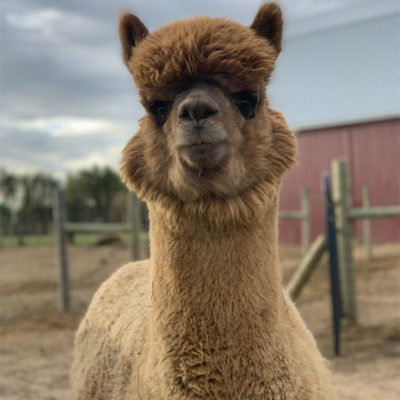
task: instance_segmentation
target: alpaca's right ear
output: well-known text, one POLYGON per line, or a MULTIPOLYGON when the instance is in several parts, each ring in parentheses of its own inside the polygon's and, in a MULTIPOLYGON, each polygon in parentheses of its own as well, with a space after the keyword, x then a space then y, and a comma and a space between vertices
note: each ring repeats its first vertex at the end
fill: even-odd
POLYGON ((122 52, 124 61, 126 65, 127 65, 133 54, 133 50, 135 46, 149 34, 149 31, 139 18, 134 15, 129 13, 125 13, 120 16, 119 23, 119 34, 122 47, 122 52))

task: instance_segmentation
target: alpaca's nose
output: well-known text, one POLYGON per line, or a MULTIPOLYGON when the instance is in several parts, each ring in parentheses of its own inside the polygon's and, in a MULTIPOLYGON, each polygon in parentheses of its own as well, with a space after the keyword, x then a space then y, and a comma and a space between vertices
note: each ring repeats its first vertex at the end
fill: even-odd
POLYGON ((194 94, 189 96, 184 100, 183 100, 178 109, 178 115, 179 119, 184 120, 190 120, 197 123, 214 115, 219 112, 219 108, 217 102, 210 97, 206 94, 200 93, 202 94, 194 94))

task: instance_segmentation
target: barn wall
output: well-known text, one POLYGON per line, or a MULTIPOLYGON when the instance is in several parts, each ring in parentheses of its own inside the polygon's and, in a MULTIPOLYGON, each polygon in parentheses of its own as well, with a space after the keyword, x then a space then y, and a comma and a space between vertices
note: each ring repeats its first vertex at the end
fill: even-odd
MULTIPOLYGON (((300 208, 300 192, 302 187, 308 187, 310 191, 312 223, 312 239, 325 230, 323 201, 321 190, 321 175, 323 171, 330 171, 331 161, 336 158, 342 158, 350 161, 351 169, 353 205, 357 207, 361 206, 361 190, 364 185, 369 185, 371 194, 371 206, 384 206, 400 204, 400 118, 390 120, 307 131, 298 132, 298 146, 297 163, 284 177, 281 190, 280 206, 281 210, 296 210, 300 208)), ((400 241, 400 219, 372 221, 372 233, 374 242, 400 241)), ((285 242, 300 242, 300 222, 291 220, 280 220, 280 239, 285 242)), ((356 237, 361 240, 362 231, 360 222, 356 222, 355 227, 356 237)))

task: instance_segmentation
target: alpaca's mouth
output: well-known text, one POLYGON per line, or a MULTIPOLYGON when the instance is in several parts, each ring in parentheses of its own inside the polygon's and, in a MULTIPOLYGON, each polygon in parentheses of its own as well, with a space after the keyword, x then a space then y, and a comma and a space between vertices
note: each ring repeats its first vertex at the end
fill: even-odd
POLYGON ((192 175, 196 177, 209 178, 215 177, 223 168, 225 164, 225 162, 223 162, 219 164, 212 168, 211 167, 207 168, 203 168, 193 167, 187 163, 184 159, 180 159, 180 162, 183 168, 187 171, 192 175))
POLYGON ((196 152, 200 154, 205 154, 213 152, 216 147, 220 145, 220 143, 216 143, 218 144, 203 141, 199 141, 199 142, 189 146, 186 146, 189 151, 194 152, 196 152))
POLYGON ((204 145, 213 145, 218 144, 218 142, 216 143, 212 141, 201 136, 198 136, 193 143, 187 146, 188 147, 192 147, 204 145))
POLYGON ((228 153, 228 145, 223 141, 216 143, 211 143, 203 141, 197 143, 187 146, 183 146, 179 149, 181 164, 185 167, 189 167, 189 169, 193 171, 214 170, 219 169, 227 157, 228 153))

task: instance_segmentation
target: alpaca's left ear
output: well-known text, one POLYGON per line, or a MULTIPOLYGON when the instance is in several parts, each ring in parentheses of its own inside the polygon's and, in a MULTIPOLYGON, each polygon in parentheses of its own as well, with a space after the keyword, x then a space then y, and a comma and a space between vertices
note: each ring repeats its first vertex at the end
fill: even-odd
POLYGON ((258 35, 267 39, 275 49, 278 54, 281 50, 282 33, 283 25, 282 12, 280 8, 277 4, 273 3, 267 3, 261 6, 252 23, 251 27, 258 35))
POLYGON ((119 34, 122 47, 123 58, 126 65, 127 65, 133 54, 134 47, 149 34, 148 30, 139 18, 134 15, 129 13, 125 13, 120 16, 119 25, 119 34))

